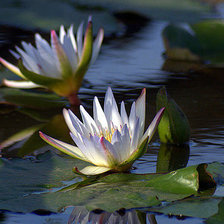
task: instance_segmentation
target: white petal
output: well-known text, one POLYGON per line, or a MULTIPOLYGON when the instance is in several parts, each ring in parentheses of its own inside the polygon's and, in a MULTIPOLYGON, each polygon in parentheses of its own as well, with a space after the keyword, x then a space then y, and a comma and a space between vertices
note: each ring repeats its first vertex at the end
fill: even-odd
POLYGON ((35 41, 38 49, 41 48, 42 50, 47 52, 49 56, 52 56, 53 58, 53 53, 51 48, 48 42, 44 39, 37 33, 36 35, 35 33, 35 41))
POLYGON ((57 66, 59 66, 59 69, 61 76, 67 76, 65 77, 72 75, 72 68, 69 60, 67 56, 62 43, 60 42, 56 33, 53 29, 51 32, 51 42, 52 50, 55 56, 57 66))
POLYGON ((112 166, 116 163, 120 163, 121 159, 120 155, 117 149, 114 148, 112 144, 103 137, 101 137, 100 140, 101 145, 102 149, 106 155, 107 157, 107 164, 108 162, 109 166, 112 166))
POLYGON ((24 49, 28 55, 30 55, 33 59, 37 59, 36 58, 34 54, 32 49, 32 45, 30 44, 25 43, 27 42, 22 41, 22 43, 21 43, 24 49))
POLYGON ((77 53, 77 46, 73 31, 73 25, 71 25, 68 31, 68 34, 72 43, 74 51, 77 53))
POLYGON ((100 141, 96 144, 96 140, 91 134, 90 139, 88 139, 83 137, 82 139, 86 149, 82 151, 82 152, 89 161, 95 165, 100 166, 104 166, 108 167, 108 158, 104 150, 101 148, 100 141))
POLYGON ((21 49, 18 47, 16 47, 16 49, 20 54, 22 57, 23 62, 27 69, 36 73, 41 74, 40 70, 35 60, 21 49))
POLYGON ((78 158, 85 161, 88 161, 81 151, 80 150, 80 149, 74 146, 61 141, 53 138, 41 132, 40 133, 40 137, 44 140, 49 144, 63 152, 73 157, 78 158))
POLYGON ((83 43, 82 45, 83 39, 83 23, 84 25, 83 21, 79 26, 77 32, 77 44, 78 54, 79 60, 80 60, 82 53, 82 49, 83 45, 82 47, 83 43))
POLYGON ((145 87, 142 91, 142 92, 139 98, 137 99, 136 104, 136 115, 139 119, 140 123, 140 136, 142 136, 144 131, 145 121, 145 105, 146 95, 146 91, 145 87))
POLYGON ((127 125, 126 123, 123 127, 122 131, 121 132, 122 149, 123 151, 122 155, 124 155, 124 156, 123 160, 127 159, 130 156, 131 152, 131 140, 129 132, 127 125))
POLYGON ((60 29, 60 42, 63 43, 64 43, 64 38, 66 34, 63 24, 62 26, 61 24, 60 29))
POLYGON ((139 146, 149 135, 149 141, 150 141, 153 135, 154 134, 159 123, 165 109, 166 108, 161 108, 163 109, 160 109, 158 113, 156 115, 151 123, 143 136, 140 141, 139 146))
POLYGON ((21 57, 19 54, 12 50, 9 50, 9 51, 18 61, 19 57, 20 59, 21 57))
POLYGON ((130 114, 129 117, 129 125, 130 135, 132 136, 134 131, 134 127, 136 122, 137 117, 136 116, 136 111, 135 102, 132 103, 130 114))
POLYGON ((139 118, 137 118, 133 131, 133 134, 131 140, 131 153, 136 149, 137 149, 140 138, 139 140, 140 133, 140 129, 139 127, 140 125, 139 118))
POLYGON ((70 135, 75 143, 78 147, 83 154, 86 155, 82 152, 85 152, 86 151, 86 147, 83 141, 83 138, 78 132, 77 135, 75 135, 71 132, 70 131, 70 135))
POLYGON ((73 71, 75 71, 77 68, 77 52, 74 48, 74 47, 73 43, 74 35, 72 40, 71 38, 71 33, 70 35, 68 30, 68 34, 64 37, 64 40, 63 47, 69 60, 71 66, 73 71))
POLYGON ((127 124, 129 127, 129 123, 127 113, 125 107, 124 101, 122 101, 121 104, 121 116, 123 123, 123 124, 127 124))
POLYGON ((105 95, 104 106, 104 111, 107 118, 107 114, 110 114, 112 105, 114 104, 115 107, 116 105, 117 110, 118 110, 116 102, 112 91, 110 87, 109 86, 105 95))
POLYGON ((37 50, 34 48, 33 47, 33 51, 36 57, 40 64, 43 68, 45 74, 50 77, 60 77, 60 67, 57 59, 47 41, 41 38, 42 37, 38 34, 35 35, 37 50))
POLYGON ((113 129, 117 129, 121 130, 123 126, 123 123, 120 115, 118 111, 116 106, 113 104, 111 110, 111 116, 110 120, 112 121, 110 123, 111 127, 109 128, 113 129))
POLYGON ((12 88, 16 88, 27 89, 36 88, 43 87, 41 86, 36 84, 30 81, 15 81, 11 80, 3 79, 3 81, 2 81, 4 85, 5 85, 12 88))
POLYGON ((0 57, 0 61, 4 66, 17 75, 24 79, 26 79, 20 71, 18 67, 15 66, 7 61, 0 57))
POLYGON ((82 105, 80 107, 80 111, 82 118, 84 124, 87 130, 89 130, 89 132, 93 135, 97 133, 98 134, 99 134, 99 130, 95 122, 92 118, 86 111, 82 105))
POLYGON ((123 150, 125 146, 123 144, 124 142, 122 141, 121 134, 118 130, 116 130, 113 135, 112 138, 111 144, 112 144, 114 149, 118 155, 118 161, 119 163, 123 162, 126 158, 127 155, 126 154, 125 150, 123 150))
POLYGON ((94 97, 93 108, 93 113, 94 119, 97 125, 103 133, 104 135, 106 134, 105 131, 108 130, 109 130, 107 120, 102 108, 97 97, 94 97))
POLYGON ((104 106, 104 112, 107 119, 107 121, 111 128, 119 129, 120 130, 123 124, 120 114, 119 115, 117 104, 113 95, 112 91, 110 87, 108 87, 105 97, 104 106))
POLYGON ((69 110, 63 109, 63 114, 67 125, 72 133, 76 136, 77 136, 77 132, 78 133, 83 136, 85 137, 89 137, 89 132, 82 123, 76 116, 77 115, 73 114, 71 110, 69 110))
POLYGON ((102 29, 100 29, 94 42, 93 45, 92 57, 90 63, 91 64, 93 64, 97 58, 101 47, 104 35, 104 30, 102 29))
POLYGON ((112 169, 107 167, 93 166, 88 166, 84 168, 81 170, 77 172, 79 172, 85 175, 98 175, 106 172, 112 169))

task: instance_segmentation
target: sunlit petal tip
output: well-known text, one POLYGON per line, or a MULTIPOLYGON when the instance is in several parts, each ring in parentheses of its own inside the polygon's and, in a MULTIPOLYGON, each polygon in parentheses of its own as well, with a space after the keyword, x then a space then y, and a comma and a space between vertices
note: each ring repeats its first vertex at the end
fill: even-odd
POLYGON ((63 111, 63 115, 65 119, 65 120, 69 119, 69 113, 67 109, 65 108, 63 108, 62 113, 63 111))
POLYGON ((39 131, 39 134, 41 138, 45 141, 50 144, 51 142, 52 144, 51 138, 50 140, 49 136, 45 135, 43 132, 39 131))
POLYGON ((5 86, 9 87, 14 88, 29 89, 43 87, 41 86, 36 84, 30 81, 18 81, 3 79, 2 82, 5 86))
POLYGON ((39 136, 46 142, 50 145, 56 148, 62 152, 68 155, 73 157, 74 158, 89 162, 89 161, 83 154, 79 148, 77 147, 53 138, 45 134, 40 131, 39 132, 39 136))
POLYGON ((56 37, 57 37, 56 31, 55 30, 51 30, 51 36, 55 38, 56 37))
POLYGON ((100 48, 104 37, 104 29, 102 28, 100 28, 99 32, 98 32, 96 41, 98 41, 97 47, 100 48))
POLYGON ((80 170, 76 167, 73 168, 73 172, 74 172, 79 175, 90 176, 92 176, 102 174, 107 172, 111 170, 112 169, 108 167, 92 166, 88 166, 86 167, 81 170, 80 170))
POLYGON ((12 50, 9 50, 9 51, 18 61, 19 57, 20 59, 21 57, 19 54, 12 50))
POLYGON ((88 19, 88 23, 91 22, 92 22, 92 15, 89 15, 88 19))
POLYGON ((11 71, 15 73, 16 75, 20 76, 20 77, 25 79, 25 78, 21 72, 20 72, 19 68, 12 64, 0 57, 0 62, 7 68, 11 71))
POLYGON ((73 167, 72 171, 76 174, 82 176, 86 176, 86 175, 80 172, 78 168, 79 167, 73 167))
POLYGON ((60 25, 60 31, 61 33, 63 29, 64 31, 64 28, 65 30, 64 25, 60 25))
POLYGON ((149 137, 149 141, 150 141, 153 135, 154 134, 157 127, 161 119, 165 109, 165 107, 164 107, 159 110, 151 123, 145 133, 141 139, 140 143, 141 143, 148 137, 149 137))

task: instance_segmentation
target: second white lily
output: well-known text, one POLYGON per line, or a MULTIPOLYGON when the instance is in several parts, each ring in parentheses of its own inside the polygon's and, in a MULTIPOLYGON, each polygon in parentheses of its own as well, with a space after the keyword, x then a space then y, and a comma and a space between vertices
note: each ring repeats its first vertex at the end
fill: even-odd
POLYGON ((11 51, 12 53, 19 61, 18 67, 0 57, 0 62, 6 67, 24 80, 18 81, 4 79, 3 82, 8 87, 25 89, 30 88, 44 87, 53 91, 57 94, 68 98, 71 104, 75 105, 80 104, 79 100, 77 96, 78 91, 81 86, 83 78, 88 68, 96 59, 99 53, 103 39, 104 33, 103 29, 100 29, 95 40, 93 42, 92 25, 92 21, 90 16, 83 40, 83 23, 78 27, 76 38, 73 32, 73 25, 68 29, 66 34, 65 27, 61 25, 59 38, 54 30, 51 31, 51 44, 50 44, 38 34, 35 35, 36 48, 29 43, 22 42, 23 49, 16 47, 17 52, 11 51))
POLYGON ((128 118, 124 103, 123 101, 121 104, 120 114, 113 94, 111 88, 108 88, 105 98, 104 105, 104 111, 102 108, 97 97, 94 98, 93 107, 93 118, 87 113, 83 106, 80 106, 80 110, 83 122, 83 123, 69 110, 64 109, 63 111, 65 120, 71 132, 70 133, 72 138, 78 147, 68 144, 48 136, 40 132, 41 138, 51 145, 63 152, 75 158, 94 164, 96 166, 88 166, 81 170, 75 169, 76 172, 86 175, 97 175, 109 171, 121 172, 128 171, 134 162, 146 152, 148 144, 151 139, 162 116, 164 108, 159 111, 144 134, 145 118, 145 105, 146 91, 144 88, 141 95, 132 105, 129 117, 128 118))

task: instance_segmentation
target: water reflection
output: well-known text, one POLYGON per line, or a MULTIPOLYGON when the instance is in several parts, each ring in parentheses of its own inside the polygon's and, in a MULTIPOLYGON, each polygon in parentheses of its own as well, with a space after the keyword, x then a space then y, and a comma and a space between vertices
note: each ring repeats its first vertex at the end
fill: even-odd
POLYGON ((186 167, 188 162, 189 158, 190 149, 188 144, 185 144, 180 146, 165 144, 161 144, 160 147, 157 160, 156 171, 157 173, 161 173, 170 172, 174 170, 186 167))
POLYGON ((80 206, 76 206, 73 210, 69 218, 68 223, 69 224, 88 224, 86 223, 93 224, 99 224, 97 223, 106 224, 104 223, 116 224, 120 223, 121 224, 145 224, 147 223, 152 224, 156 224, 157 222, 154 214, 145 213, 139 210, 129 210, 121 209, 117 211, 112 213, 100 210, 89 211, 84 207, 80 206))
MULTIPOLYGON (((3 152, 0 152, 3 157, 9 158, 16 157, 33 156, 37 156, 44 153, 49 150, 46 143, 40 139, 39 135, 39 131, 45 131, 46 133, 50 133, 54 136, 60 139, 63 139, 68 142, 72 143, 67 126, 64 121, 62 114, 55 115, 46 122, 40 123, 42 124, 32 125, 24 129, 24 126, 19 127, 22 128, 17 132, 5 139, 0 143, 0 148, 3 152)), ((56 152, 61 153, 56 150, 56 152)))

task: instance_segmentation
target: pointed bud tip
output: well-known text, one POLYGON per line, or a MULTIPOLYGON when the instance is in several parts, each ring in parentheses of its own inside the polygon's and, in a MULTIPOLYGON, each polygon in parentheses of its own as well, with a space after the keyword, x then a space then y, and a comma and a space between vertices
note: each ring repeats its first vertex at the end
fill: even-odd
POLYGON ((51 30, 51 36, 54 40, 57 39, 57 35, 55 30, 51 30))
POLYGON ((39 132, 39 136, 42 138, 44 138, 44 134, 40 131, 39 132))
POLYGON ((89 15, 88 19, 88 23, 92 23, 92 15, 89 15))
POLYGON ((141 95, 146 94, 146 88, 143 88, 141 94, 141 95))

